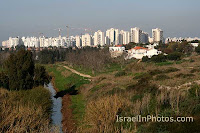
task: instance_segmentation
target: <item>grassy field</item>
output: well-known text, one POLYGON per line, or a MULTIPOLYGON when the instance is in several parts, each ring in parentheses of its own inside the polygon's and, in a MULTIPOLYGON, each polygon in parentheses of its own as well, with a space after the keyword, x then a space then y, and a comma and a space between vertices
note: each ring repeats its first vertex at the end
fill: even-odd
POLYGON ((86 103, 84 120, 86 125, 80 127, 81 131, 80 132, 129 132, 149 133, 172 132, 199 132, 198 126, 200 121, 199 105, 200 85, 193 81, 200 81, 200 56, 191 56, 190 59, 178 61, 158 63, 133 62, 122 68, 118 67, 117 69, 111 69, 111 71, 103 72, 95 77, 89 85, 85 85, 82 89, 86 103), (116 114, 123 116, 130 116, 141 115, 145 116, 148 114, 156 115, 161 114, 167 116, 193 116, 197 120, 193 123, 187 123, 183 124, 177 123, 168 124, 152 123, 128 123, 124 122, 120 123, 115 123, 115 118, 116 114), (182 87, 181 85, 192 82, 190 84, 182 87), (159 86, 160 86, 164 86, 160 91, 159 86))
MULTIPOLYGON (((52 130, 50 117, 51 113, 51 107, 52 103, 50 99, 50 92, 42 87, 38 87, 30 90, 24 91, 8 91, 4 89, 0 88, 0 132, 10 133, 11 132, 20 132, 18 133, 25 132, 49 132, 52 130)), ((59 130, 55 130, 56 133, 59 130)))
POLYGON ((62 62, 64 63, 61 63, 61 65, 67 65, 69 67, 74 69, 79 72, 93 76, 97 76, 104 73, 110 73, 115 71, 119 71, 124 69, 125 65, 122 65, 115 63, 109 65, 103 69, 98 71, 93 71, 92 69, 81 67, 83 66, 79 66, 73 65, 73 67, 68 65, 66 62, 62 62))
POLYGON ((89 83, 90 82, 86 79, 88 78, 84 78, 76 74, 74 74, 65 69, 64 67, 56 65, 50 65, 45 67, 47 68, 47 71, 55 77, 55 83, 56 87, 60 90, 63 90, 68 89, 68 84, 72 84, 76 86, 76 88, 79 88, 81 85, 89 83))

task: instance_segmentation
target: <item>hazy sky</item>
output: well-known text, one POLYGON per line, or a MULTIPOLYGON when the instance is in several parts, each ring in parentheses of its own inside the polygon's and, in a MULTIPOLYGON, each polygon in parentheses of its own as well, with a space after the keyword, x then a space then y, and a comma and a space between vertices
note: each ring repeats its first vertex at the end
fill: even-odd
MULTIPOLYGON (((45 36, 58 36, 58 32, 54 29, 59 28, 63 28, 62 35, 66 35, 66 30, 65 26, 68 25, 72 27, 81 28, 90 28, 95 31, 99 29, 104 31, 108 28, 117 28, 125 30, 130 30, 131 27, 139 27, 143 30, 151 34, 151 29, 156 27, 160 28, 164 30, 164 36, 177 37, 185 37, 189 36, 194 37, 200 37, 200 0, 0 0, 0 41, 7 40, 9 36, 15 37, 16 36, 39 36, 39 32, 43 32, 45 36)), ((83 30, 71 29, 70 31, 70 35, 80 34, 85 32, 83 30)))

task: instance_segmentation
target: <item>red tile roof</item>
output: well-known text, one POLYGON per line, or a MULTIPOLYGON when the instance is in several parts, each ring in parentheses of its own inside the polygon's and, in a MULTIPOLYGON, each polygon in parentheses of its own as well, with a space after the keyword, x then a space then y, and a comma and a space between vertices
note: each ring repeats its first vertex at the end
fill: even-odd
POLYGON ((115 45, 115 47, 122 47, 122 45, 115 45))
POLYGON ((143 47, 137 46, 136 47, 132 48, 136 50, 143 49, 147 50, 148 49, 143 47))

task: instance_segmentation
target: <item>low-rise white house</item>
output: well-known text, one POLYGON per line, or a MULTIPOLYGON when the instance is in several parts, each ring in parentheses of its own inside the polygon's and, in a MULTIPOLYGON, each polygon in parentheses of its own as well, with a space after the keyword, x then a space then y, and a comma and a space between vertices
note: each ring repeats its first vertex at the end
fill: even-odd
POLYGON ((142 58, 147 51, 147 48, 137 46, 133 48, 128 50, 128 54, 127 59, 135 58, 138 59, 142 59, 142 58))
POLYGON ((120 52, 121 52, 125 51, 125 47, 124 47, 121 45, 117 45, 113 47, 109 47, 109 51, 112 52, 117 52, 115 51, 120 52))
POLYGON ((121 45, 117 45, 113 47, 109 47, 109 52, 111 53, 111 57, 114 57, 112 58, 116 57, 121 56, 125 50, 125 49, 126 48, 121 45))
POLYGON ((150 58, 155 55, 161 54, 163 52, 156 50, 158 49, 155 49, 151 48, 153 49, 149 49, 145 52, 147 53, 144 53, 144 56, 148 56, 146 57, 150 58))
POLYGON ((145 56, 148 56, 146 57, 150 58, 154 55, 157 55, 162 53, 163 52, 156 50, 158 49, 150 48, 149 49, 147 48, 137 46, 133 48, 128 50, 128 52, 127 50, 128 54, 126 58, 124 59, 129 59, 133 58, 137 59, 141 59, 145 56))
POLYGON ((192 43, 190 44, 194 47, 198 47, 199 43, 192 43))

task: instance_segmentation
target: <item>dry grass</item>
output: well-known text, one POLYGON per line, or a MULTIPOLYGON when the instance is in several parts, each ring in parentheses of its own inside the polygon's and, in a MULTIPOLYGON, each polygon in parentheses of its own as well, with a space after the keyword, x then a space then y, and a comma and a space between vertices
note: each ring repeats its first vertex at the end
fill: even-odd
POLYGON ((58 132, 58 128, 54 127, 51 127, 50 122, 50 111, 51 105, 50 96, 49 92, 45 89, 41 87, 39 87, 31 90, 25 91, 18 91, 20 92, 14 91, 10 92, 4 89, 0 89, 0 111, 1 109, 0 116, 0 132, 10 133, 15 132, 15 133, 34 132, 44 132, 42 133, 58 132))
MULTIPOLYGON (((114 95, 114 96, 99 98, 98 100, 89 102, 87 105, 86 110, 85 119, 83 127, 81 127, 78 129, 82 132, 89 133, 106 132, 117 132, 125 132, 125 129, 121 128, 115 126, 116 118, 116 116, 119 110, 126 107, 130 104, 127 100, 120 96, 114 95)), ((127 132, 129 131, 127 130, 126 130, 127 132)))

